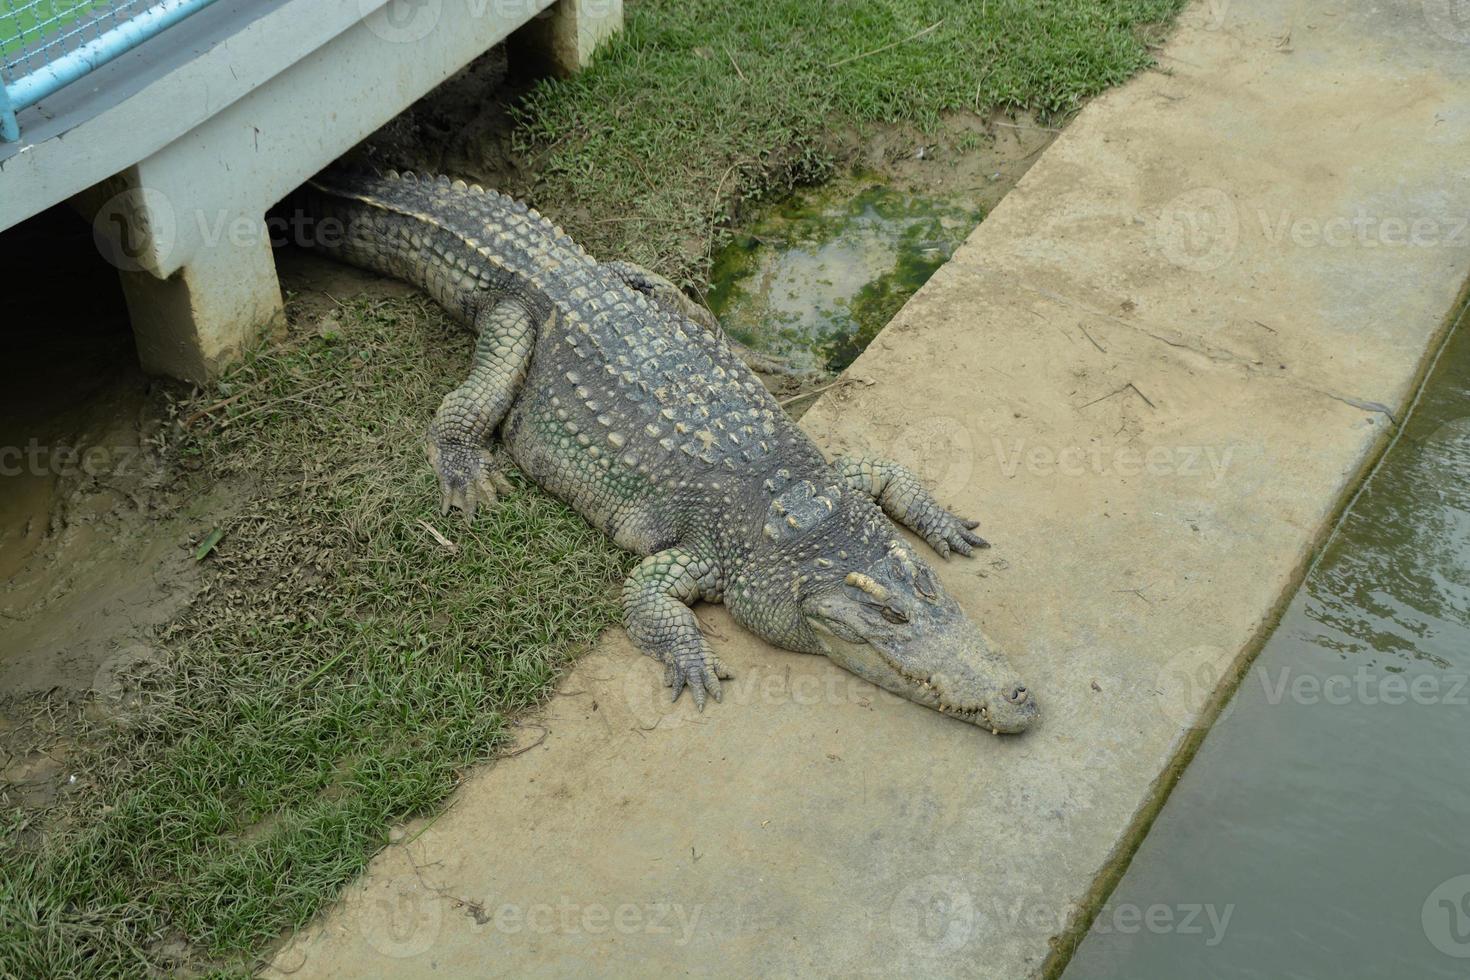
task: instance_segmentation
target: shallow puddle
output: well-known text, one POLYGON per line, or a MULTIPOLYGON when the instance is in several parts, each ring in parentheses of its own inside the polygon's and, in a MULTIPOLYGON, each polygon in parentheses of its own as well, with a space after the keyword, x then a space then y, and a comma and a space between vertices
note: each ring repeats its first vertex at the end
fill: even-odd
POLYGON ((911 296, 948 259, 985 215, 976 194, 931 197, 897 189, 872 177, 854 176, 797 194, 763 214, 716 257, 708 301, 725 327, 746 345, 789 358, 796 366, 836 372, 848 366, 911 296))

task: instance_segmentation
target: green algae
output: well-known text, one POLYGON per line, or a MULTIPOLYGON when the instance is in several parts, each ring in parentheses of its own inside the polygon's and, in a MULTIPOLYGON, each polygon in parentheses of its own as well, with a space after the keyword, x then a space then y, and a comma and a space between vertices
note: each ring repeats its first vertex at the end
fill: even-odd
POLYGON ((763 213, 714 258, 708 304, 734 336, 751 347, 788 358, 798 365, 834 371, 846 369, 906 302, 953 253, 984 215, 979 205, 962 198, 927 197, 900 191, 869 176, 859 175, 789 197, 763 213))

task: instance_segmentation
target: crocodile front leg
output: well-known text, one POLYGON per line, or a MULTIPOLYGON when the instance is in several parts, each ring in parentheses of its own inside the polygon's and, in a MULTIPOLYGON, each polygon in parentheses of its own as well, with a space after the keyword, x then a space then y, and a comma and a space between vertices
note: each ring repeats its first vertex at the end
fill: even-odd
POLYGON ((506 492, 510 486, 494 467, 488 444, 491 435, 505 414, 525 376, 536 334, 536 326, 532 312, 520 300, 509 298, 487 306, 474 318, 478 334, 473 367, 465 382, 445 396, 429 429, 427 444, 429 461, 441 481, 441 514, 457 506, 472 523, 478 503, 493 504, 497 488, 506 492))
POLYGON ((702 712, 708 693, 718 701, 722 698, 720 681, 733 676, 719 661, 704 639, 689 605, 703 597, 700 582, 713 572, 713 564, 677 547, 648 556, 627 578, 623 591, 626 629, 638 648, 665 665, 665 683, 673 689, 672 699, 676 700, 685 686, 689 687, 698 709, 702 712))
POLYGON ((986 548, 990 544, 973 532, 979 522, 957 517, 937 502, 931 493, 909 469, 892 461, 866 456, 855 457, 843 456, 833 464, 847 486, 873 497, 890 518, 920 535, 940 555, 948 557, 952 549, 968 557, 975 547, 986 548))

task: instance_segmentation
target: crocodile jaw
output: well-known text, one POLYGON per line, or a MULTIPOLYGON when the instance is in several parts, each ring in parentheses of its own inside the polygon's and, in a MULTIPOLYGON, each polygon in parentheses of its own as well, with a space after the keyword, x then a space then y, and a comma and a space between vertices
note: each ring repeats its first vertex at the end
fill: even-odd
POLYGON ((826 656, 841 667, 884 689, 997 734, 1025 732, 1040 716, 1037 701, 1029 696, 1017 704, 1004 695, 1020 687, 1004 660, 992 653, 976 629, 974 637, 960 637, 959 642, 933 641, 924 655, 914 656, 905 651, 886 651, 872 642, 854 642, 837 635, 817 616, 807 619, 822 641, 826 656))

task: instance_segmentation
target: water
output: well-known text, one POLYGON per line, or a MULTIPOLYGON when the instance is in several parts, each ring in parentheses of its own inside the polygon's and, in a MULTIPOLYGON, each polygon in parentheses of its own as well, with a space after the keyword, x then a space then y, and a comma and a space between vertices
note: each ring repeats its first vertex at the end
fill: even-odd
POLYGON ((910 194, 869 178, 855 177, 795 195, 762 216, 716 257, 708 302, 727 330, 751 347, 785 356, 798 366, 837 371, 847 367, 917 289, 944 263, 984 216, 980 207, 970 195, 939 196, 910 194))
POLYGON ((1064 979, 1200 977, 1293 978, 1470 976, 1470 551, 1470 331, 1462 327, 1449 344, 1402 436, 1365 489, 1160 815, 1115 893, 1067 968, 1064 979))

